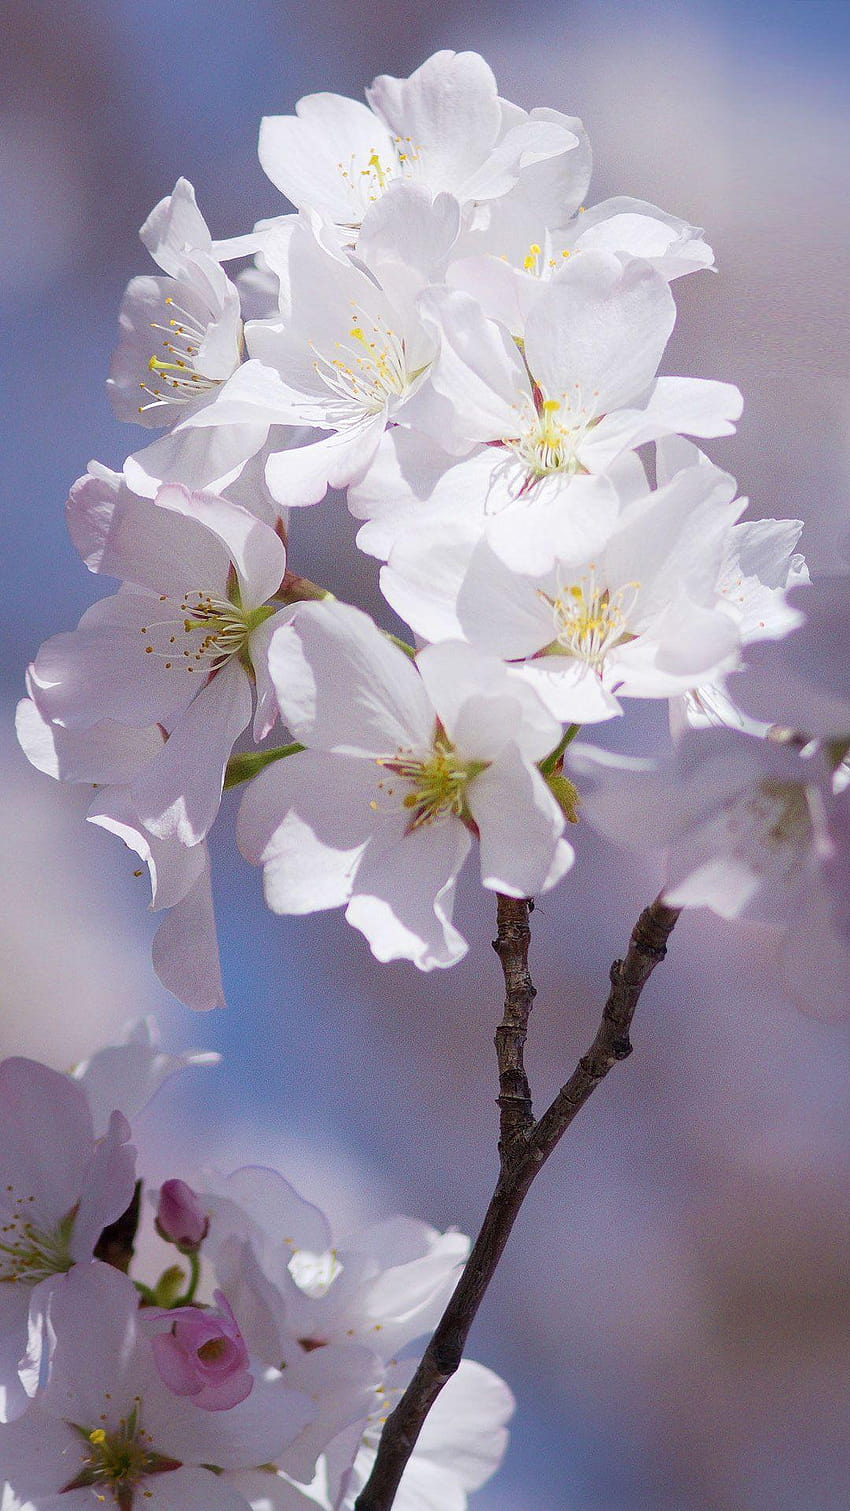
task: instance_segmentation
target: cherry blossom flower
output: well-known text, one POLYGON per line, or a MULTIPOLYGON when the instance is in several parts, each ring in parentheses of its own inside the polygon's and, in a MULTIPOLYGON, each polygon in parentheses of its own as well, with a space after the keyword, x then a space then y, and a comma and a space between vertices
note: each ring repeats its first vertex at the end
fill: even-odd
POLYGON ((29 672, 30 694, 43 720, 78 733, 97 729, 105 720, 140 728, 160 724, 169 736, 130 784, 124 800, 145 832, 195 847, 205 837, 219 807, 224 769, 234 741, 251 719, 253 687, 258 691, 254 736, 261 739, 277 717, 264 657, 274 609, 265 602, 279 587, 285 568, 285 549, 275 532, 236 504, 176 486, 162 488, 153 502, 133 495, 115 475, 89 474, 74 487, 67 509, 72 536, 90 569, 125 579, 120 593, 89 608, 76 632, 56 636, 42 647, 29 672))
POLYGON ((750 647, 744 670, 731 681, 730 692, 752 718, 800 731, 809 737, 840 743, 850 739, 850 647, 847 640, 850 621, 850 577, 832 577, 807 585, 794 586, 787 594, 786 607, 791 620, 790 631, 778 646, 769 644, 750 647))
POLYGON ((551 570, 531 576, 514 573, 483 539, 469 555, 450 529, 438 545, 423 544, 416 552, 410 533, 394 549, 381 578, 382 589, 394 608, 421 634, 460 634, 477 646, 514 664, 517 674, 526 678, 558 719, 578 723, 599 721, 622 711, 619 697, 669 697, 733 661, 739 642, 735 624, 727 614, 717 584, 731 529, 745 503, 734 501, 734 479, 714 468, 699 466, 679 472, 672 482, 626 505, 603 547, 591 554, 578 549, 567 517, 542 520, 539 513, 526 516, 524 551, 529 558, 539 534, 541 563, 552 550, 556 558, 551 570))
POLYGON ((467 947, 450 920, 456 876, 477 834, 483 885, 520 897, 553 887, 572 863, 573 851, 562 836, 564 817, 534 764, 556 746, 562 730, 533 692, 499 665, 458 642, 432 646, 419 653, 416 668, 358 609, 325 602, 299 607, 292 623, 277 631, 269 649, 269 664, 285 721, 308 750, 267 768, 247 789, 238 818, 237 838, 245 858, 263 866, 266 900, 273 911, 303 913, 346 904, 346 919, 365 934, 377 959, 408 958, 424 970, 455 963, 467 947))
POLYGON ((355 236, 367 211, 396 181, 422 182, 434 193, 448 191, 465 207, 505 194, 525 174, 553 162, 554 172, 547 175, 553 206, 565 181, 576 174, 567 160, 583 146, 572 119, 552 110, 523 110, 499 98, 493 73, 477 53, 440 51, 431 56, 407 80, 380 75, 367 92, 369 105, 328 93, 307 96, 298 101, 295 116, 265 117, 260 128, 259 161, 274 184, 298 207, 309 207, 355 236))
POLYGON ((759 739, 727 728, 686 733, 666 766, 612 756, 585 746, 572 746, 566 761, 580 788, 582 816, 614 841, 641 849, 666 849, 665 899, 671 906, 707 906, 724 918, 743 917, 767 922, 781 931, 783 964, 789 993, 803 1010, 827 1017, 847 1013, 847 976, 850 969, 850 917, 845 906, 850 872, 850 793, 833 794, 833 770, 821 756, 769 739, 759 739))
POLYGON ((18 1423, 0 1430, 0 1457, 7 1487, 34 1511, 46 1511, 60 1504, 69 1511, 87 1511, 94 1497, 110 1498, 121 1511, 138 1511, 143 1504, 155 1511, 244 1511, 245 1499, 224 1479, 223 1470, 249 1468, 271 1462, 312 1417, 314 1405, 275 1376, 256 1380, 248 1398, 225 1410, 204 1410, 189 1396, 177 1396, 159 1376, 151 1343, 142 1325, 135 1288, 127 1278, 105 1265, 95 1264, 73 1272, 52 1298, 50 1321, 56 1340, 53 1375, 42 1397, 18 1423))
POLYGON ((24 1411, 49 1372, 51 1351, 47 1315, 55 1289, 76 1266, 87 1266, 102 1230, 122 1214, 133 1196, 135 1151, 128 1143, 130 1128, 120 1111, 112 1112, 104 1136, 97 1140, 84 1089, 70 1078, 28 1059, 10 1058, 0 1064, 0 1421, 9 1421, 24 1411))
POLYGON ((175 1395, 190 1397, 196 1406, 207 1411, 228 1410, 247 1398, 254 1386, 254 1378, 250 1371, 248 1351, 233 1313, 222 1291, 214 1292, 215 1309, 192 1306, 177 1307, 162 1313, 158 1320, 168 1324, 168 1331, 154 1331, 151 1337, 154 1360, 161 1379, 175 1395))
POLYGON ((330 248, 302 220, 291 221, 267 238, 263 252, 280 285, 280 315, 274 319, 250 322, 245 331, 251 359, 220 392, 215 402, 186 422, 191 428, 248 425, 313 427, 330 433, 311 444, 271 450, 266 469, 268 488, 281 505, 300 506, 319 501, 329 485, 341 487, 363 474, 371 461, 388 423, 402 421, 407 404, 424 381, 437 346, 416 312, 415 295, 433 277, 439 277, 458 230, 458 205, 445 193, 434 198, 424 186, 398 185, 368 212, 355 261, 330 248))

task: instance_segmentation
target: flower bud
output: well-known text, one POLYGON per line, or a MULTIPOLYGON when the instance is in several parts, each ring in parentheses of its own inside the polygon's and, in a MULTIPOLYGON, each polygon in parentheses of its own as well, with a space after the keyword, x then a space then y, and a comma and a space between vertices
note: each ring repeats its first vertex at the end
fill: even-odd
POLYGON ((157 1334, 151 1340, 157 1370, 165 1385, 177 1395, 190 1397, 196 1406, 209 1411, 227 1410, 245 1400, 253 1386, 253 1377, 250 1373, 248 1351, 231 1309, 222 1291, 214 1292, 216 1310, 189 1306, 164 1313, 162 1320, 171 1322, 170 1331, 157 1334))
POLYGON ((178 1179, 170 1179, 164 1183, 160 1190, 156 1221, 157 1230, 165 1240, 174 1244, 183 1251, 190 1251, 198 1248, 206 1236, 209 1225, 208 1219, 201 1206, 197 1195, 186 1183, 178 1179))

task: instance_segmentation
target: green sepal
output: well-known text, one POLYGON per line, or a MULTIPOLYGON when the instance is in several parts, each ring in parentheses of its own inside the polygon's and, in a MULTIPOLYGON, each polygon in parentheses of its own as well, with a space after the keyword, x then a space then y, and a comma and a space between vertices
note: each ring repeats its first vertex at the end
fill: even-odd
POLYGON ((154 1288, 154 1301, 157 1306, 167 1309, 172 1307, 179 1299, 183 1300, 182 1293, 187 1277, 184 1271, 176 1264, 167 1268, 160 1276, 154 1288))
POLYGON ((578 811, 580 800, 576 786, 564 776, 562 771, 556 771, 545 775, 546 783, 559 805, 565 817, 569 823, 577 823, 579 818, 578 811))
POLYGON ((304 750, 304 746, 296 741, 284 746, 268 750, 239 753, 230 757, 225 770, 224 789, 229 789, 250 780, 268 765, 304 750))

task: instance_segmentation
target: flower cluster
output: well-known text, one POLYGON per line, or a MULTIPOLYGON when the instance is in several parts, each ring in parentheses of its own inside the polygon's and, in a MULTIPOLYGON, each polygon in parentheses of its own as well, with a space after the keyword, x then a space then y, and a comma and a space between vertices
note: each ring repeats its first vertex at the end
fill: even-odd
POLYGON ((730 383, 658 373, 677 314, 670 283, 714 263, 700 230, 641 200, 615 198, 587 208, 591 149, 580 121, 543 106, 528 111, 499 97, 492 71, 476 53, 437 52, 407 79, 376 78, 364 104, 325 93, 301 99, 294 115, 263 120, 258 153, 270 181, 293 204, 232 241, 214 241, 185 179, 152 211, 140 234, 160 272, 128 284, 108 387, 117 416, 163 433, 127 457, 119 474, 93 462, 67 502, 70 533, 89 570, 120 580, 118 592, 89 608, 76 631, 49 639, 30 666, 18 733, 31 762, 60 779, 96 784, 90 819, 120 835, 150 869, 154 907, 171 910, 154 941, 154 966, 171 990, 196 1008, 222 1002, 205 843, 225 784, 247 783, 237 825, 242 854, 263 868, 266 902, 280 914, 341 907, 380 960, 407 958, 423 970, 454 964, 467 948, 451 917, 457 873, 476 846, 483 886, 518 898, 555 887, 575 861, 566 832, 581 812, 618 838, 673 848, 668 899, 765 917, 799 911, 794 888, 818 872, 818 928, 850 948, 846 922, 830 901, 842 860, 844 800, 834 794, 847 723, 810 720, 797 699, 784 745, 766 737, 787 715, 765 695, 752 719, 740 713, 725 680, 801 620, 784 591, 806 582, 795 520, 743 520, 735 483, 693 441, 732 433, 742 400, 730 383), (380 590, 413 632, 406 646, 308 579, 309 562, 287 559, 287 511, 320 504, 329 488, 346 489, 360 549, 380 562, 380 590), (563 762, 576 728, 623 716, 632 699, 672 700, 678 748, 669 777, 648 778, 586 749, 563 762), (250 725, 256 749, 231 752, 250 725))
MULTIPOLYGON (((149 1505, 162 1511, 348 1511, 370 1469, 382 1423, 412 1373, 411 1342, 434 1325, 460 1274, 469 1247, 465 1236, 398 1216, 334 1245, 327 1219, 273 1170, 255 1167, 189 1184, 175 1177, 141 1202, 179 1258, 149 1284, 129 1274, 141 1205, 129 1124, 165 1075, 209 1056, 161 1057, 150 1028, 139 1024, 123 1044, 108 1046, 70 1078, 31 1060, 9 1059, 0 1064, 0 1494, 3 1506, 84 1511, 95 1502, 130 1511, 149 1505)), ((504 1382, 478 1364, 463 1363, 421 1436, 396 1502, 401 1511, 466 1505, 466 1497, 495 1471, 504 1450, 513 1402, 504 1382)))

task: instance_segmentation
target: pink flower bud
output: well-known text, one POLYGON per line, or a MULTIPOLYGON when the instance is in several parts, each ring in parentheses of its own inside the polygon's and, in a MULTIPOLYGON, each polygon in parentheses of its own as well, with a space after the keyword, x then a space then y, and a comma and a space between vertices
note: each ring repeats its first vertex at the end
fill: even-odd
POLYGON ((210 1224, 195 1192, 185 1183, 178 1179, 170 1179, 161 1186, 156 1219, 156 1225, 162 1237, 186 1251, 198 1248, 206 1236, 210 1224))
POLYGON ((222 1292, 215 1291, 216 1310, 188 1306, 163 1313, 161 1320, 172 1323, 169 1331, 154 1335, 151 1341, 158 1373, 167 1387, 177 1395, 191 1397, 196 1406, 209 1411, 227 1410, 243 1401, 250 1393, 254 1382, 249 1370, 248 1352, 232 1311, 222 1292))

